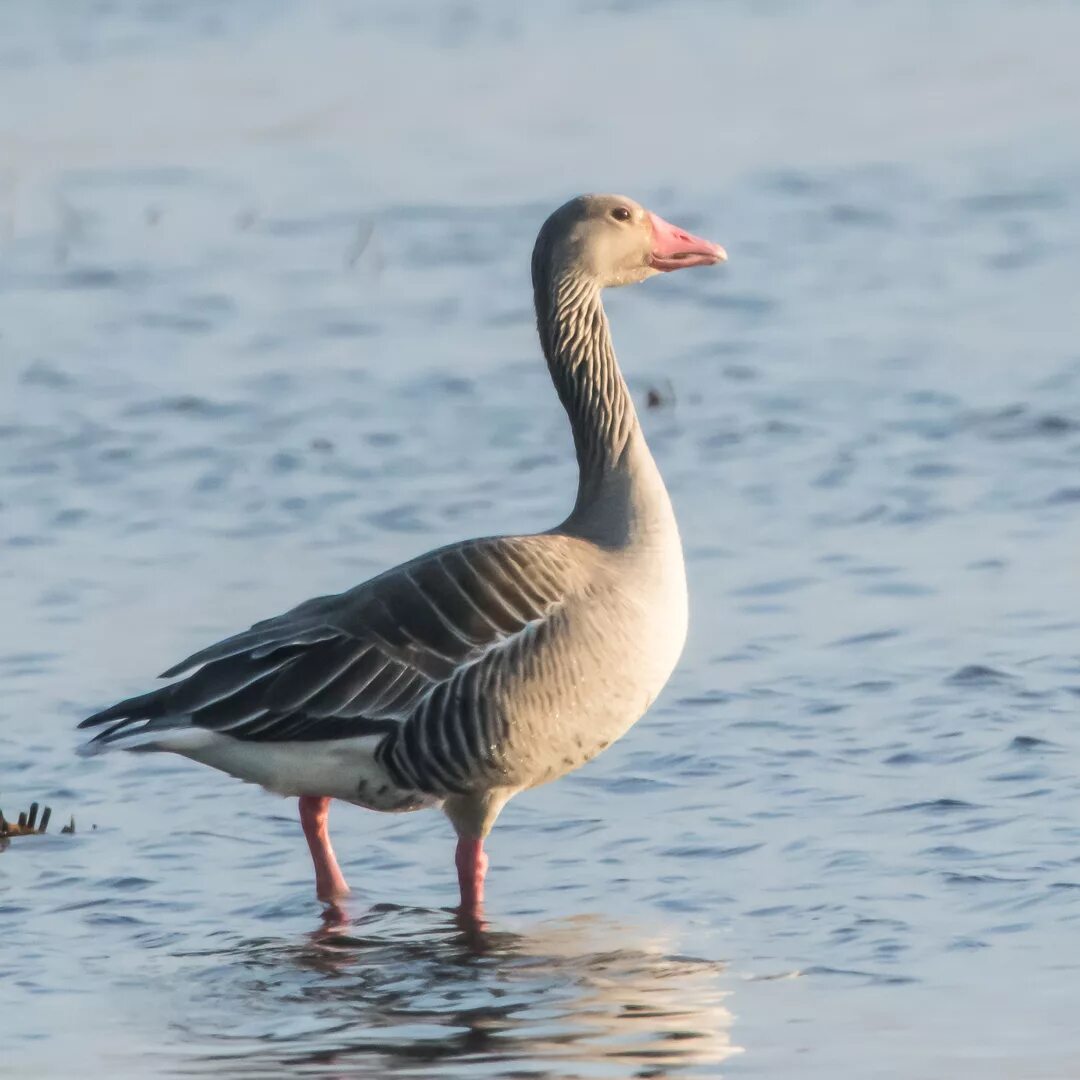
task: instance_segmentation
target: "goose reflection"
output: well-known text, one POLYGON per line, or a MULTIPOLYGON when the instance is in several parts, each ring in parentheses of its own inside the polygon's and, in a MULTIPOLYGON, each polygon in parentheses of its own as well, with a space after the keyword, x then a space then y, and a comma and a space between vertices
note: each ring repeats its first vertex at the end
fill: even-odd
POLYGON ((186 1032, 184 1042, 200 1046, 183 1070, 189 1075, 255 1078, 299 1075, 331 1080, 372 1076, 448 1077, 471 1076, 603 1077, 700 1075, 719 1076, 716 1067, 740 1050, 731 1041, 732 1018, 720 980, 723 965, 674 953, 662 935, 588 916, 539 926, 521 934, 456 925, 445 913, 382 905, 355 919, 331 908, 322 926, 301 943, 250 941, 230 950, 243 975, 221 987, 222 968, 215 965, 213 994, 244 1002, 243 1026, 219 1035, 212 1021, 186 1032))

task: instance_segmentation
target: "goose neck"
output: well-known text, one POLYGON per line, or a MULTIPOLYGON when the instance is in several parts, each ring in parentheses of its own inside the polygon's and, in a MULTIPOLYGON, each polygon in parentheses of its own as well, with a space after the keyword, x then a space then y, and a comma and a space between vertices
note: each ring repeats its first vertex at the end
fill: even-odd
POLYGON ((616 547, 673 529, 670 500, 644 438, 633 402, 617 361, 599 288, 593 280, 567 273, 549 282, 537 281, 536 300, 539 333, 553 382, 570 421, 579 469, 578 491, 574 509, 563 528, 616 547))
POLYGON ((554 279, 546 296, 537 296, 538 319, 542 344, 556 390, 570 420, 578 461, 582 492, 593 487, 611 473, 627 466, 631 447, 639 427, 636 411, 616 359, 607 318, 597 284, 584 276, 569 274, 554 279))

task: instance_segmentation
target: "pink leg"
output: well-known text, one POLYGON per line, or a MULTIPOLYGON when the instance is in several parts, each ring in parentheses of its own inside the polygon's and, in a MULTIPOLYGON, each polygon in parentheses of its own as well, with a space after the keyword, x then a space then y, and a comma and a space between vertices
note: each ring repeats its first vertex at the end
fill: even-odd
POLYGON ((466 917, 481 920, 483 912, 483 901, 484 881, 488 865, 488 858, 484 851, 482 838, 471 838, 461 837, 457 843, 456 858, 461 900, 460 913, 466 917))
POLYGON ((328 901, 345 896, 350 891, 338 864, 330 842, 328 828, 330 797, 300 796, 299 801, 300 819, 311 854, 315 870, 317 894, 320 899, 328 901))

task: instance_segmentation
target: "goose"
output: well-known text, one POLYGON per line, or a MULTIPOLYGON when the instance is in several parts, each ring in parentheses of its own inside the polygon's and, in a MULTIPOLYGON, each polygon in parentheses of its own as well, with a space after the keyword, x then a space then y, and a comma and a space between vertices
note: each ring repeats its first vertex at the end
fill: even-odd
POLYGON ((390 813, 441 807, 454 828, 461 915, 480 919, 488 860, 483 843, 510 797, 576 770, 620 738, 647 711, 676 666, 687 633, 687 592, 681 542, 669 495, 648 447, 616 357, 600 293, 668 272, 725 261, 725 249, 674 226, 625 196, 578 195, 551 214, 538 232, 531 263, 537 329, 552 381, 570 422, 579 473, 576 501, 566 521, 545 533, 474 538, 423 554, 340 594, 318 597, 192 654, 160 677, 180 680, 98 711, 78 726, 104 728, 80 749, 87 754, 110 748, 173 752, 299 801, 299 815, 314 867, 317 897, 332 904, 350 891, 331 846, 328 818, 331 799, 390 813))

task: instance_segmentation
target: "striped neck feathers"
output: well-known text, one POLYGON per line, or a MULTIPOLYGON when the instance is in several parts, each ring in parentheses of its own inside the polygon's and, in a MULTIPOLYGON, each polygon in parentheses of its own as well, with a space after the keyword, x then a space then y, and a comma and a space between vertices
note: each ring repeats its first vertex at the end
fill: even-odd
POLYGON ((534 272, 534 293, 539 337, 557 393, 570 419, 579 468, 578 504, 595 493, 607 476, 625 466, 633 435, 639 429, 636 411, 617 362, 598 284, 586 276, 570 272, 550 276, 534 272))

